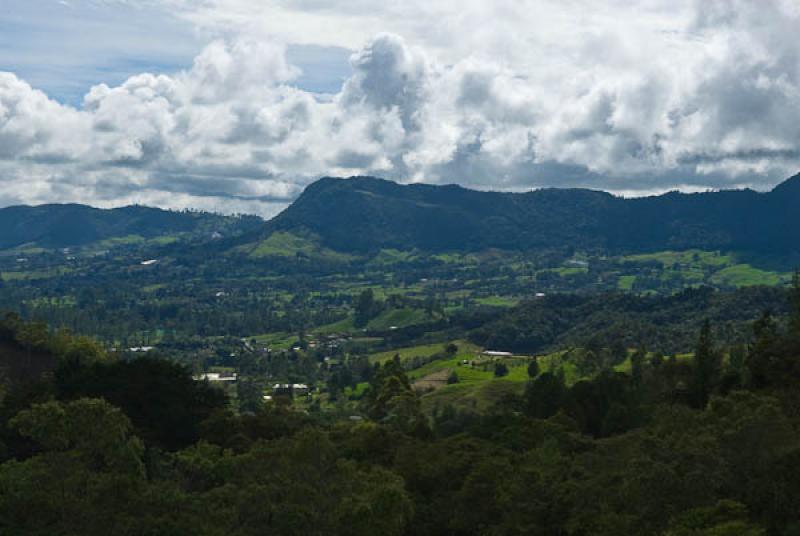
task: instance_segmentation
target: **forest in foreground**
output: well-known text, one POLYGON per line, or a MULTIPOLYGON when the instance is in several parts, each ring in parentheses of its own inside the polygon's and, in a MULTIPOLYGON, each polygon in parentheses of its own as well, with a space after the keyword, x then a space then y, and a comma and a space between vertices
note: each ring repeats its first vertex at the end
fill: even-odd
POLYGON ((360 402, 361 418, 333 419, 324 412, 298 412, 287 397, 249 412, 231 412, 224 392, 207 381, 196 381, 184 365, 155 358, 119 359, 91 340, 8 314, 0 326, 6 383, 0 415, 0 527, 7 534, 73 535, 128 534, 498 534, 589 535, 648 534, 666 535, 800 535, 800 288, 796 281, 784 319, 765 312, 753 324, 750 342, 735 352, 723 352, 708 321, 698 324, 692 357, 684 360, 637 350, 631 357, 628 373, 605 367, 590 378, 567 385, 562 373, 537 370, 536 360, 528 366, 529 379, 520 393, 509 392, 481 414, 446 406, 426 415, 399 357, 375 363, 360 402))

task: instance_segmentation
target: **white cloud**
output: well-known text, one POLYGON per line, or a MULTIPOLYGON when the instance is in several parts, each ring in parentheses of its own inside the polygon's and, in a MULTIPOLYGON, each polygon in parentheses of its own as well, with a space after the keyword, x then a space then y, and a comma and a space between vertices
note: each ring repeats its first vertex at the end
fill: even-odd
POLYGON ((535 186, 587 186, 627 193, 748 185, 764 188, 793 172, 800 162, 800 48, 793 36, 800 14, 793 1, 771 0, 756 4, 743 0, 644 0, 635 5, 617 0, 460 2, 342 3, 301 0, 264 3, 241 0, 130 2, 125 4, 168 7, 213 38, 186 70, 175 74, 140 74, 116 86, 96 85, 88 92, 80 109, 58 104, 11 73, 0 74, 0 202, 84 201, 106 205, 137 201, 169 206, 203 206, 273 213, 316 177, 327 174, 376 174, 404 181, 455 182, 482 188, 517 189, 535 186), (338 94, 324 99, 295 86, 300 70, 287 60, 286 46, 299 43, 353 48, 352 73, 338 94))

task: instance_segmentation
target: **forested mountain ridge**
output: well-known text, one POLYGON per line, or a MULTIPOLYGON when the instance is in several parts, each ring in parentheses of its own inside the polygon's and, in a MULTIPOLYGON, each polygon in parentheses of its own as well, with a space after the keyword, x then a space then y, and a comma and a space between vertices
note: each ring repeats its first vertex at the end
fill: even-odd
POLYGON ((112 238, 135 236, 147 239, 161 236, 215 230, 232 226, 247 233, 237 243, 256 243, 278 232, 311 238, 324 248, 349 253, 369 253, 384 249, 470 252, 495 249, 524 251, 569 247, 581 250, 623 253, 689 249, 750 251, 770 255, 800 254, 800 219, 793 210, 800 204, 800 174, 765 193, 745 190, 685 194, 674 192, 652 197, 626 199, 596 190, 550 188, 521 193, 475 191, 456 185, 438 186, 422 184, 403 185, 374 177, 323 178, 308 186, 296 201, 272 220, 262 224, 256 216, 239 219, 201 212, 176 212, 141 206, 100 209, 74 203, 0 208, 0 250, 29 245, 47 248, 80 246, 112 238))
POLYGON ((741 250, 782 255, 797 250, 800 239, 800 220, 793 209, 800 203, 800 174, 765 193, 743 190, 686 194, 674 192, 652 197, 625 199, 605 192, 581 189, 545 189, 522 193, 486 192, 471 190, 455 185, 439 186, 420 184, 405 185, 370 177, 354 177, 347 179, 323 178, 309 186, 289 208, 265 224, 259 232, 263 238, 277 231, 316 235, 324 247, 347 252, 367 252, 387 248, 433 251, 478 251, 490 248, 521 250, 566 246, 581 249, 637 252, 692 248, 741 250))
MULTIPOLYGON (((180 212, 136 205, 111 209, 101 209, 79 204, 48 204, 36 206, 13 206, 0 209, 0 249, 7 249, 25 245, 32 245, 45 248, 55 248, 79 246, 108 239, 134 236, 148 238, 207 230, 209 235, 234 223, 234 218, 201 212, 180 212)), ((246 217, 247 222, 255 223, 261 220, 254 217, 246 217)))

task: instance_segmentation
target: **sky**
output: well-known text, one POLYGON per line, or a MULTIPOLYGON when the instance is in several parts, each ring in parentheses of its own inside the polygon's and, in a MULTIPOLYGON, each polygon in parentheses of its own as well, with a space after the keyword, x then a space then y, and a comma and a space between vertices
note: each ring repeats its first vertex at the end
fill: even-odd
POLYGON ((320 176, 374 175, 406 183, 456 184, 484 190, 523 191, 544 187, 586 187, 628 196, 747 187, 766 191, 800 169, 800 3, 795 0, 410 0, 399 2, 318 0, 0 0, 0 205, 77 202, 106 207, 133 204, 275 215, 320 176))

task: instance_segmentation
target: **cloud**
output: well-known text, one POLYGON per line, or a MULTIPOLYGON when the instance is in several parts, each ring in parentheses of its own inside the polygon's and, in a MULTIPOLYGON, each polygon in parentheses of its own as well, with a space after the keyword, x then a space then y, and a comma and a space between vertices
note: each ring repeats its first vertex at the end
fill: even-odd
POLYGON ((178 207, 190 205, 273 214, 320 175, 374 174, 403 181, 454 182, 485 189, 516 190, 544 186, 586 186, 630 194, 740 186, 769 187, 796 170, 800 161, 800 46, 793 37, 800 13, 793 1, 770 0, 757 4, 743 0, 643 0, 637 4, 607 0, 602 7, 586 1, 410 2, 394 5, 282 0, 268 3, 233 0, 125 2, 134 9, 167 8, 213 38, 183 71, 133 75, 119 84, 95 84, 78 107, 59 104, 12 73, 0 73, 0 203, 78 201, 107 205, 138 201, 178 207), (306 73, 288 59, 299 42, 307 54, 352 47, 349 74, 336 93, 320 96, 297 86, 306 73))

